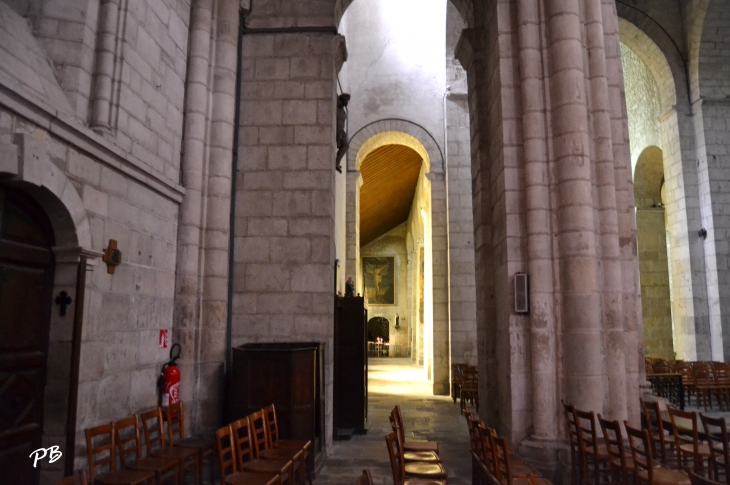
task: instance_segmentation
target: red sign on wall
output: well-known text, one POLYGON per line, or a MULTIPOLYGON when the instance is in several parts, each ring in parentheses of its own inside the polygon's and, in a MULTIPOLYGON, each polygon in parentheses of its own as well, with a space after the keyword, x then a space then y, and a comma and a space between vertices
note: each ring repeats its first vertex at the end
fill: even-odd
POLYGON ((162 349, 168 348, 168 332, 170 332, 166 329, 161 329, 159 332, 159 348, 162 349))

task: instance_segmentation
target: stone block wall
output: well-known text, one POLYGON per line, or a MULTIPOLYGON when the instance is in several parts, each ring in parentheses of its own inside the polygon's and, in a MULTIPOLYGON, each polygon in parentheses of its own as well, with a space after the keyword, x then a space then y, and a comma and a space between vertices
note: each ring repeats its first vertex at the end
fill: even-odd
POLYGON ((465 71, 453 55, 465 23, 455 6, 449 1, 447 13, 447 41, 446 58, 447 81, 450 91, 446 98, 446 126, 447 132, 446 163, 448 203, 449 251, 449 298, 451 357, 451 363, 468 363, 475 365, 477 361, 476 338, 476 296, 474 276, 474 230, 471 189, 471 169, 469 115, 467 92, 467 76, 465 71))
MULTIPOLYGON (((86 467, 84 429, 126 417, 157 405, 156 381, 161 363, 168 359, 169 349, 158 348, 159 331, 172 328, 178 206, 183 194, 178 189, 164 190, 120 165, 121 155, 107 150, 103 140, 90 134, 78 133, 73 138, 46 131, 38 119, 30 120, 28 110, 0 108, 0 145, 20 147, 20 164, 26 170, 9 180, 38 197, 56 228, 57 258, 54 295, 65 289, 75 300, 78 248, 64 246, 64 240, 82 239, 81 229, 88 231, 88 245, 81 248, 97 255, 115 238, 122 253, 122 263, 113 275, 107 273, 105 264, 96 260, 87 276, 81 344, 76 437, 76 451, 65 450, 66 420, 68 405, 71 333, 74 314, 72 306, 65 317, 59 317, 57 308, 53 309, 48 378, 46 393, 44 446, 59 445, 64 454, 75 452, 77 468, 86 467), (24 155, 30 156, 29 148, 42 164, 36 172, 41 178, 37 180, 31 177, 24 155), (79 200, 76 206, 63 205, 66 200, 79 200)), ((43 480, 55 481, 63 471, 63 459, 56 463, 43 465, 43 480)))
MULTIPOLYGON (((239 158, 236 185, 235 233, 233 287, 233 346, 251 342, 280 341, 318 341, 328 344, 325 370, 327 403, 332 400, 332 369, 335 188, 334 170, 335 144, 335 103, 336 58, 343 41, 341 37, 328 34, 258 34, 244 36, 239 135, 239 158)), ((331 441, 331 409, 328 404, 326 440, 331 441)))

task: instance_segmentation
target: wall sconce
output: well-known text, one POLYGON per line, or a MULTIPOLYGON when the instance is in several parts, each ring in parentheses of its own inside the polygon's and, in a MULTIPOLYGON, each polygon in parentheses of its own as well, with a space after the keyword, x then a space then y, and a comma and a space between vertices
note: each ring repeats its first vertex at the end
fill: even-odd
POLYGON ((398 314, 396 312, 395 319, 395 327, 397 330, 400 326, 400 318, 398 314))
POLYGON ((701 228, 698 232, 698 236, 700 237, 704 240, 706 240, 707 236, 707 232, 705 228, 701 228))

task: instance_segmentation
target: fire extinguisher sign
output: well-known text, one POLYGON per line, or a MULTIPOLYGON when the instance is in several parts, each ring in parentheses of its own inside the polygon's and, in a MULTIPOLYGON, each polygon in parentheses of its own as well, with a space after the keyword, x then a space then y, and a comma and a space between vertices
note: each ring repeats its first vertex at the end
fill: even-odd
POLYGON ((165 329, 161 329, 159 332, 159 347, 160 349, 164 349, 168 348, 168 334, 169 330, 165 329))

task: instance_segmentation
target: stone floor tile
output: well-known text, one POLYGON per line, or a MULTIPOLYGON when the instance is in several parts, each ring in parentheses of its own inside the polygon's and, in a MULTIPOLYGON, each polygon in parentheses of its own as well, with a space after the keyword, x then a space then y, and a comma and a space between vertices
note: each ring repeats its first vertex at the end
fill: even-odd
POLYGON ((351 440, 334 442, 323 466, 314 481, 315 485, 339 485, 355 483, 364 468, 370 469, 375 484, 393 484, 392 474, 384 436, 391 431, 388 417, 394 406, 398 404, 402 410, 407 439, 438 441, 442 460, 448 472, 450 485, 468 485, 471 481, 471 463, 468 434, 465 419, 460 415, 459 406, 446 396, 432 396, 425 393, 428 388, 422 369, 412 365, 410 359, 371 359, 369 365, 369 390, 368 411, 369 423, 367 435, 354 435, 351 440))

